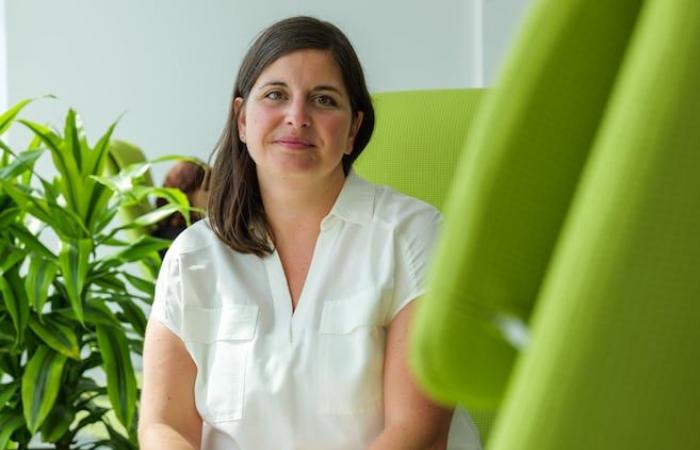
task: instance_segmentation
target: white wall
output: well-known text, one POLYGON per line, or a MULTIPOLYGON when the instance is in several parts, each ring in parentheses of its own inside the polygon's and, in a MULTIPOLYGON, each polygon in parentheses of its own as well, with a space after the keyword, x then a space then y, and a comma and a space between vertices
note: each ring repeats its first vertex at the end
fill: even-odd
MULTIPOLYGON (((91 139, 95 139, 116 117, 126 111, 117 128, 116 136, 139 144, 151 157, 171 153, 191 154, 206 159, 223 126, 235 73, 244 52, 258 31, 278 19, 295 14, 310 14, 336 23, 351 39, 364 66, 371 91, 477 86, 482 82, 482 66, 478 38, 474 31, 479 29, 478 0, 443 0, 428 2, 421 0, 357 0, 353 1, 301 0, 35 0, 6 0, 8 95, 10 105, 20 99, 50 93, 58 96, 59 100, 43 100, 31 106, 26 115, 60 125, 67 107, 74 107, 80 112, 91 139)), ((10 137, 12 143, 21 143, 22 135, 15 131, 10 137)), ((156 181, 160 181, 166 167, 156 168, 156 181)))
POLYGON ((0 111, 4 111, 8 108, 7 99, 7 68, 6 47, 5 18, 5 0, 0 0, 0 111))
POLYGON ((486 85, 493 85, 496 81, 505 56, 516 38, 522 20, 533 0, 482 0, 482 27, 484 79, 486 85))

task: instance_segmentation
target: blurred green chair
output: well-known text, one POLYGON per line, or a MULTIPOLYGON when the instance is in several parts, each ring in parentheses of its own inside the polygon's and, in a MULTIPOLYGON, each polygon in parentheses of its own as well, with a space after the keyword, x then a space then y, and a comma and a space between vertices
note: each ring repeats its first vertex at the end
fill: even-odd
POLYGON ((620 0, 615 2, 538 0, 534 3, 498 83, 489 92, 473 122, 445 207, 445 222, 433 263, 427 292, 417 311, 410 358, 420 382, 434 397, 471 408, 498 408, 498 415, 486 447, 490 450, 615 450, 700 449, 700 273, 700 47, 700 3, 696 0, 620 0))
MULTIPOLYGON (((376 126, 372 139, 354 165, 354 170, 364 178, 374 183, 390 186, 404 193, 423 200, 442 210, 463 150, 465 141, 475 114, 486 92, 482 89, 447 89, 377 93, 372 96, 376 112, 376 126)), ((493 409, 468 409, 483 439, 487 438, 494 415, 493 409)))

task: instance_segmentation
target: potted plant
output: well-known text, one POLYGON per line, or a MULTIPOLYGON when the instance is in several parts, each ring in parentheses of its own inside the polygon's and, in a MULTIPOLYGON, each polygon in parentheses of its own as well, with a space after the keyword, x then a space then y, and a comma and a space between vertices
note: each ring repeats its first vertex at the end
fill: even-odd
POLYGON ((73 110, 68 111, 62 132, 28 120, 18 120, 17 116, 30 100, 19 103, 0 116, 0 136, 16 121, 31 130, 33 139, 24 150, 16 152, 1 140, 0 173, 0 448, 29 448, 29 442, 38 434, 43 442, 52 444, 56 449, 109 447, 119 449, 137 449, 136 433, 138 388, 131 356, 141 354, 146 321, 143 306, 151 304, 154 292, 154 277, 160 262, 156 253, 170 243, 143 233, 137 240, 123 240, 123 231, 143 229, 176 211, 188 217, 189 206, 186 196, 179 191, 143 185, 143 175, 149 170, 149 163, 132 165, 109 177, 105 169, 114 123, 93 146, 89 145, 77 115, 73 110), (118 211, 154 195, 164 197, 170 202, 126 224, 118 224, 118 211), (50 153, 57 175, 50 181, 34 171, 34 163, 45 153, 50 153), (97 426, 102 429, 103 437, 77 445, 76 437, 82 429, 97 426), (149 270, 134 273, 133 262, 145 262, 149 270), (104 376, 96 376, 101 368, 104 376))

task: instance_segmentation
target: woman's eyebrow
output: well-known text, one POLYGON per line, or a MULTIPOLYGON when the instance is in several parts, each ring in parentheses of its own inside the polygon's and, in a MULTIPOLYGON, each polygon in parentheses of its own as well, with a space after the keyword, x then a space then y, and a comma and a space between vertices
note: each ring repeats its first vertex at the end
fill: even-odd
POLYGON ((334 86, 330 85, 320 85, 315 87, 314 87, 313 91, 331 91, 337 93, 338 95, 342 95, 342 93, 339 89, 334 86))
MULTIPOLYGON (((324 91, 330 91, 335 93, 341 96, 343 95, 342 91, 338 88, 332 85, 323 84, 314 87, 311 91, 313 92, 324 91)), ((262 90, 268 87, 275 86, 283 87, 288 89, 288 84, 283 81, 274 80, 263 83, 257 90, 262 90)))
POLYGON ((281 81, 270 81, 263 84, 258 88, 261 89, 271 86, 274 86, 287 87, 287 85, 285 82, 281 81))

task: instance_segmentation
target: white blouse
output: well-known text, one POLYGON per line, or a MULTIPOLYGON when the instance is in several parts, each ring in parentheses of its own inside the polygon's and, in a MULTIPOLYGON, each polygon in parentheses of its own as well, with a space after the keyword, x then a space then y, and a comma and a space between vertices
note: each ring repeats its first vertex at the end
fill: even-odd
MULTIPOLYGON (((178 236, 166 255, 159 276, 151 315, 181 338, 197 367, 195 386, 196 407, 203 420, 202 450, 274 450, 313 449, 364 450, 383 428, 383 366, 387 329, 392 319, 407 304, 424 293, 423 278, 441 217, 435 208, 385 187, 375 186, 350 173, 330 213, 322 221, 310 268, 294 313, 286 280, 277 252, 265 258, 234 252, 217 238, 203 219, 178 236)), ((475 427, 463 410, 458 410, 453 420, 449 449, 480 449, 475 427)))

